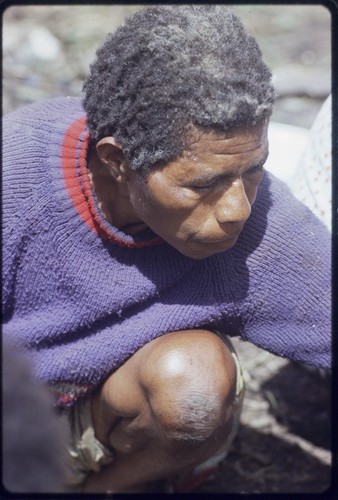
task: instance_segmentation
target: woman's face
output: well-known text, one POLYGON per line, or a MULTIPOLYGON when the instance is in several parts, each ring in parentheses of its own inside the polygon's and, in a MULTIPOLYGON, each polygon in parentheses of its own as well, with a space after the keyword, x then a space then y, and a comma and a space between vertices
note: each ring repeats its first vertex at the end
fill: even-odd
POLYGON ((183 254, 192 258, 201 259, 229 249, 234 246, 251 212, 251 207, 255 200, 258 186, 263 176, 263 166, 268 155, 267 122, 244 128, 236 129, 230 132, 221 134, 197 132, 187 151, 179 159, 169 163, 163 168, 151 173, 144 184, 134 172, 130 171, 128 183, 130 201, 138 217, 159 236, 183 254))

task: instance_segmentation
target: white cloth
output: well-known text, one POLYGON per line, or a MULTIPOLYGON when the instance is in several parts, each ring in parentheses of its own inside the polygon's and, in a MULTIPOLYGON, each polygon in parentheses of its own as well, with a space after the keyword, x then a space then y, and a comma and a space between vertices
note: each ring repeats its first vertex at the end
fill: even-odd
POLYGON ((309 135, 307 144, 301 157, 294 176, 291 180, 289 185, 291 190, 296 197, 311 209, 313 213, 325 223, 329 230, 331 230, 331 205, 332 191, 331 182, 332 160, 332 138, 331 133, 332 123, 332 117, 331 96, 329 96, 324 103, 317 116, 312 127, 309 135))
POLYGON ((113 452, 96 439, 92 422, 91 409, 91 402, 92 398, 90 396, 79 400, 76 404, 71 407, 67 407, 62 410, 61 419, 67 430, 68 436, 67 455, 68 473, 66 479, 66 485, 72 489, 76 490, 76 487, 82 484, 90 472, 98 472, 102 466, 106 465, 112 462, 114 458, 113 452))

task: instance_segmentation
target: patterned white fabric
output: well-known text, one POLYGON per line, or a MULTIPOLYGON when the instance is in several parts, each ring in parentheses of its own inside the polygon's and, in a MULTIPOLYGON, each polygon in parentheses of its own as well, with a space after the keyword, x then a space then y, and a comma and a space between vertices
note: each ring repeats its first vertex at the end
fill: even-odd
POLYGON ((331 198, 332 194, 331 187, 332 155, 332 144, 331 127, 332 117, 331 96, 329 96, 324 103, 314 122, 309 135, 308 142, 305 148, 294 175, 289 184, 291 190, 295 196, 312 210, 315 215, 323 221, 330 231, 331 227, 331 198))

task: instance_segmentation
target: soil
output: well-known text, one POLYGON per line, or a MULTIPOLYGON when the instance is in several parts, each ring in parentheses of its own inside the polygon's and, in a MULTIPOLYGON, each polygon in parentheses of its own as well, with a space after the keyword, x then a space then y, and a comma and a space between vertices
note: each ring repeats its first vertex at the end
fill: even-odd
POLYGON ((212 482, 195 490, 206 493, 323 493, 331 487, 331 376, 327 373, 309 369, 303 365, 279 358, 252 345, 235 339, 235 342, 244 371, 246 390, 239 432, 226 459, 222 462, 212 482))

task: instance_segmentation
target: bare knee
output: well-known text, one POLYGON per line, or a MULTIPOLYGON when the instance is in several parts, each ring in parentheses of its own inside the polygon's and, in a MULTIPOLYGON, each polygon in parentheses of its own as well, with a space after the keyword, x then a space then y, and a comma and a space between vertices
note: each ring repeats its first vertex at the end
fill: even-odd
POLYGON ((140 379, 147 396, 155 420, 168 438, 176 442, 202 443, 225 433, 231 413, 233 399, 235 390, 236 372, 232 356, 225 344, 218 336, 211 332, 203 330, 190 330, 170 333, 153 342, 141 371, 140 379))

